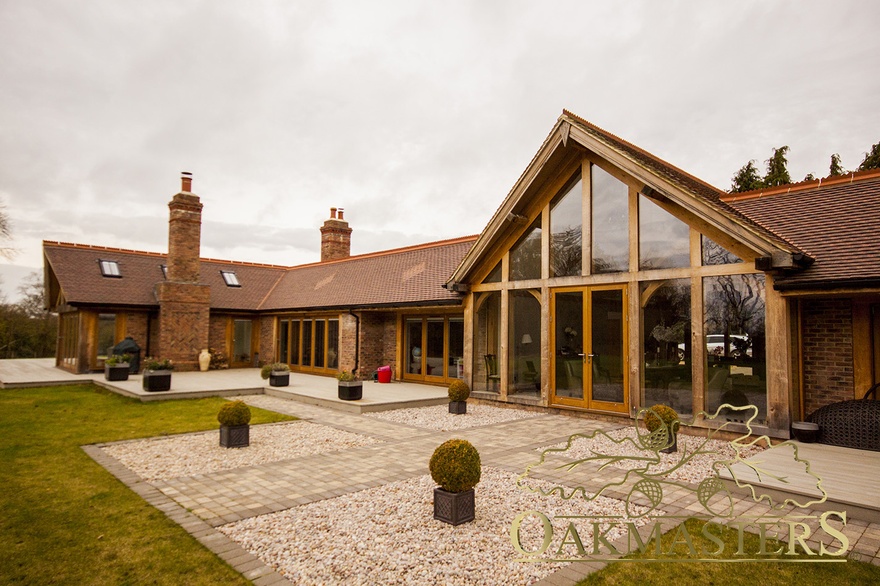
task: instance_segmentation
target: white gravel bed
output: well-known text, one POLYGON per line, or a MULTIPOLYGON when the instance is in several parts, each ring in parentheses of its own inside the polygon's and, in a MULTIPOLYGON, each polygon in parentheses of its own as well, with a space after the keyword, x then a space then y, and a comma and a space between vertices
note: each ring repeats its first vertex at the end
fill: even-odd
MULTIPOLYGON (((736 451, 729 442, 701 437, 679 434, 677 441, 678 451, 670 454, 659 453, 660 463, 650 464, 641 460, 625 459, 613 462, 613 466, 627 470, 647 467, 647 473, 655 473, 674 468, 683 458, 697 450, 711 452, 694 456, 679 468, 664 476, 670 480, 683 481, 697 484, 704 479, 715 475, 712 466, 714 462, 736 459, 736 451)), ((592 438, 578 438, 573 441, 571 447, 563 452, 548 452, 547 457, 564 457, 572 460, 576 460, 602 455, 608 456, 653 457, 656 452, 637 449, 636 431, 632 426, 604 433, 599 432, 592 438), (626 441, 618 444, 611 440, 619 440, 630 437, 634 442, 626 441)), ((750 446, 741 450, 741 458, 745 459, 763 451, 762 447, 750 446)), ((551 448, 564 448, 566 443, 541 447, 539 451, 551 448)), ((606 463, 608 459, 598 459, 594 461, 600 465, 606 463)), ((644 429, 641 434, 647 433, 644 429)))
POLYGON ((449 413, 447 404, 435 406, 403 409, 363 414, 365 416, 437 431, 447 431, 464 429, 535 417, 543 414, 512 408, 503 408, 486 405, 474 404, 467 404, 467 414, 458 415, 449 413))
MULTIPOLYGON (((298 585, 351 585, 440 584, 452 586, 525 584, 539 580, 567 564, 556 562, 520 563, 514 561, 519 555, 510 542, 510 526, 516 515, 529 510, 537 510, 551 518, 555 515, 624 515, 624 504, 620 501, 602 497, 590 502, 577 498, 566 501, 553 497, 544 497, 516 488, 516 475, 484 466, 481 480, 476 489, 476 520, 455 527, 433 519, 433 480, 427 475, 228 524, 218 529, 298 585)), ((526 550, 538 550, 543 537, 543 528, 538 518, 530 517, 521 525, 521 541, 526 550)), ((553 521, 554 538, 547 554, 556 554, 571 518, 553 521)), ((583 544, 593 544, 590 524, 585 520, 576 524, 583 544)), ((625 530, 613 527, 606 536, 610 541, 624 534, 625 530)), ((578 556, 575 545, 566 545, 562 555, 578 556)), ((645 520, 634 520, 640 526, 645 520)))
POLYGON ((250 445, 246 448, 225 448, 219 446, 219 430, 162 438, 125 442, 104 446, 103 450, 147 481, 196 475, 290 459, 301 456, 335 451, 378 443, 377 439, 305 421, 294 421, 281 423, 250 426, 250 445))

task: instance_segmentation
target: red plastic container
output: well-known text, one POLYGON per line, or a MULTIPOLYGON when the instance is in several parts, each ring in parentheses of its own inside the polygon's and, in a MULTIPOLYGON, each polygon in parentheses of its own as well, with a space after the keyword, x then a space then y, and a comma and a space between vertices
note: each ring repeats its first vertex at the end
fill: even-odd
POLYGON ((382 366, 377 369, 377 377, 379 383, 390 383, 392 375, 391 368, 390 366, 382 366))

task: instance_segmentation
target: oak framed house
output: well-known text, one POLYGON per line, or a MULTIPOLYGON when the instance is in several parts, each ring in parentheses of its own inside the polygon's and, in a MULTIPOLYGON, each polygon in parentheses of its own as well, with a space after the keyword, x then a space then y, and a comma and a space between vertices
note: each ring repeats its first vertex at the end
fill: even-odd
POLYGON ((349 257, 350 229, 340 209, 322 227, 322 262, 294 268, 199 259, 200 204, 185 177, 182 191, 172 198, 168 255, 45 242, 47 299, 61 315, 57 365, 79 372, 99 368, 107 345, 130 334, 149 352, 193 366, 200 347, 220 348, 232 357, 232 366, 251 366, 259 361, 284 360, 295 370, 325 375, 351 369, 365 374, 390 363, 397 379, 442 384, 459 377, 468 381, 478 399, 632 417, 643 407, 665 402, 684 414, 715 411, 722 403, 758 405, 762 432, 788 438, 789 424, 827 403, 859 397, 880 378, 880 172, 872 171, 743 194, 728 194, 568 112, 564 112, 480 236, 349 257))

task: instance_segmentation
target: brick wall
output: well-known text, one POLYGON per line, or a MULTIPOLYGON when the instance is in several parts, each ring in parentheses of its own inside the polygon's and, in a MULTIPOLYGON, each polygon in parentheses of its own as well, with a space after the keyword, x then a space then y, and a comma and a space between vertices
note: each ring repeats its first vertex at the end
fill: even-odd
POLYGON ((820 299, 802 301, 803 370, 804 406, 806 415, 827 404, 854 398, 853 333, 851 299, 820 299))
POLYGON ((369 375, 380 366, 387 365, 392 366, 394 379, 400 375, 396 371, 396 314, 388 312, 366 312, 360 314, 361 321, 359 346, 360 352, 360 369, 363 376, 369 375))
POLYGON ((182 193, 177 193, 169 204, 169 243, 167 267, 168 281, 191 283, 198 283, 200 279, 200 234, 202 205, 196 195, 182 193))
POLYGON ((275 350, 276 341, 274 333, 274 328, 275 318, 270 316, 264 316, 259 319, 254 321, 254 327, 259 328, 259 347, 254 350, 259 352, 260 360, 263 364, 275 362, 276 358, 276 348, 275 350))
POLYGON ((348 258, 350 254, 351 229, 346 221, 333 217, 325 222, 320 229, 321 235, 321 262, 339 259, 348 258))
POLYGON ((131 336, 141 349, 140 359, 142 364, 148 350, 148 335, 147 331, 148 325, 148 313, 138 312, 126 312, 125 336, 131 336))
POLYGON ((198 370, 198 356, 202 349, 208 347, 210 311, 209 307, 210 295, 210 286, 165 281, 157 284, 157 295, 160 305, 160 329, 157 352, 159 358, 170 359, 174 362, 176 370, 198 370))

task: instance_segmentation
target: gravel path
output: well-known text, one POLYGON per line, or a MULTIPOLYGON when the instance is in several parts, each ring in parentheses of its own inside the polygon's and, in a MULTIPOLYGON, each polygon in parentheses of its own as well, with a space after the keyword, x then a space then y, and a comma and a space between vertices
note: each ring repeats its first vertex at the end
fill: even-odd
POLYGON ((365 416, 402 424, 439 431, 448 431, 465 429, 482 426, 535 417, 543 414, 510 408, 501 408, 487 405, 473 404, 468 404, 466 414, 461 415, 449 414, 447 404, 436 406, 386 411, 365 414, 365 416))
MULTIPOLYGON (((509 535, 511 521, 521 512, 537 510, 549 515, 624 515, 624 504, 620 501, 600 497, 592 502, 543 497, 518 489, 515 484, 516 475, 484 466, 481 480, 476 489, 476 520, 454 527, 433 519, 433 480, 427 475, 222 526, 218 529, 299 585, 340 584, 350 585, 441 584, 453 586, 526 584, 536 581, 563 567, 563 562, 518 563, 509 535)), ((536 518, 530 517, 521 525, 521 541, 526 550, 538 550, 543 536, 543 528, 536 518)), ((550 553, 556 553, 570 519, 554 521, 554 540, 550 553)), ((592 534, 585 522, 578 530, 583 543, 592 543, 592 534)), ((611 540, 624 534, 614 527, 606 536, 611 540)), ((576 548, 572 545, 563 554, 577 556, 576 548)))
POLYGON ((146 480, 157 480, 196 475, 290 459, 301 456, 335 451, 378 443, 374 438, 304 421, 294 421, 281 423, 250 426, 250 447, 242 449, 230 449, 219 446, 219 430, 162 438, 155 438, 118 443, 102 447, 105 451, 146 480))

